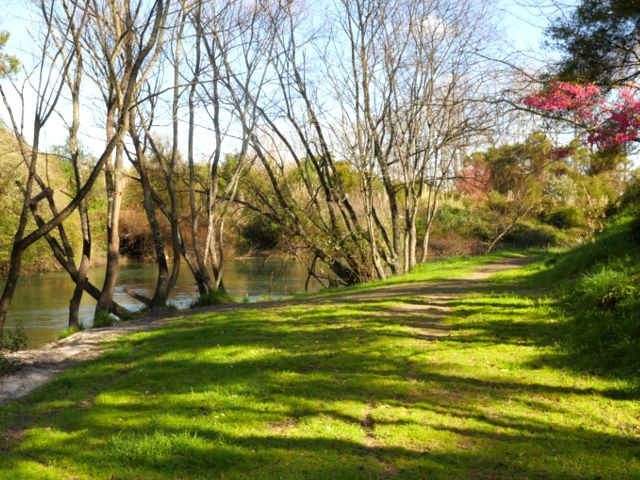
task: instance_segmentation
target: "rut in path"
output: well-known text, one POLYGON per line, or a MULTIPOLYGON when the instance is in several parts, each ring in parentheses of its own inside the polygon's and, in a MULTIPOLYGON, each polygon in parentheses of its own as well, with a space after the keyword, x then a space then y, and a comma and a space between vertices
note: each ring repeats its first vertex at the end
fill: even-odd
POLYGON ((396 306, 399 314, 423 313, 426 319, 415 327, 425 339, 434 339, 448 335, 447 328, 439 321, 450 309, 448 303, 453 300, 483 287, 486 279, 496 272, 519 267, 533 260, 529 257, 502 259, 482 266, 465 277, 437 282, 413 282, 373 288, 360 292, 337 293, 327 297, 308 297, 296 299, 245 304, 230 304, 187 311, 168 313, 165 318, 152 317, 119 323, 112 327, 82 331, 61 340, 51 342, 41 348, 17 352, 7 355, 15 368, 0 378, 0 403, 23 397, 77 362, 95 358, 106 350, 108 342, 128 333, 158 329, 179 317, 183 318, 192 315, 208 312, 270 308, 299 304, 324 304, 336 302, 351 302, 358 303, 370 300, 377 301, 405 296, 425 296, 425 304, 401 305, 396 306))

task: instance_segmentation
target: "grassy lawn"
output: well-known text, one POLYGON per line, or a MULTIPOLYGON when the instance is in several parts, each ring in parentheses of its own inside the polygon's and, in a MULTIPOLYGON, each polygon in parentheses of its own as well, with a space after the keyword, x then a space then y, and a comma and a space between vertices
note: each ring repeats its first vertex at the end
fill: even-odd
MULTIPOLYGON (((425 478, 563 478, 640 478, 640 405, 637 385, 633 377, 610 374, 567 350, 562 338, 574 327, 539 290, 544 286, 534 281, 546 267, 539 263, 497 275, 488 282, 469 282, 464 291, 437 293, 431 299, 407 290, 396 296, 376 295, 369 285, 351 291, 369 294, 359 299, 332 293, 313 297, 299 304, 270 309, 233 311, 186 317, 160 330, 132 335, 115 342, 109 354, 71 369, 23 401, 0 406, 0 479, 170 479, 425 478)), ((489 259, 456 260, 422 268, 404 278, 410 285, 430 279, 437 288, 489 259)))

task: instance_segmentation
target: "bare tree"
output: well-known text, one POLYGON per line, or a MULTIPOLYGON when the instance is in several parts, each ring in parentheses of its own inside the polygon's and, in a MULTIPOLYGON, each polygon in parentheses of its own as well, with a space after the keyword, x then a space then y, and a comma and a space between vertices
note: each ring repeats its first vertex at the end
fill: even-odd
MULTIPOLYGON (((394 273, 411 269, 417 262, 417 216, 424 202, 426 217, 422 261, 426 260, 429 232, 438 207, 439 194, 448 183, 455 170, 456 158, 489 131, 492 117, 487 115, 492 107, 488 97, 489 65, 481 54, 488 42, 487 2, 469 0, 455 3, 448 0, 379 2, 378 1, 341 1, 343 12, 338 39, 346 38, 349 46, 349 59, 329 70, 341 110, 338 138, 347 157, 370 177, 380 179, 386 195, 385 203, 368 202, 368 225, 375 225, 377 232, 371 236, 375 251, 380 253, 394 273)), ((367 198, 372 198, 373 181, 368 181, 363 192, 367 198)))
MULTIPOLYGON (((58 45, 54 42, 50 22, 47 21, 37 66, 34 70, 34 84, 36 99, 33 118, 31 146, 25 140, 24 119, 25 104, 22 90, 15 89, 22 101, 21 116, 17 118, 8 99, 4 84, 0 84, 0 94, 10 119, 12 128, 17 141, 23 161, 27 169, 26 179, 20 185, 23 198, 22 207, 16 232, 14 237, 7 279, 0 302, 0 330, 4 325, 9 305, 19 277, 22 255, 28 246, 25 240, 31 208, 46 197, 45 191, 35 197, 38 158, 42 130, 55 111, 65 85, 64 80, 73 51, 65 52, 68 47, 66 43, 58 45)), ((48 19, 52 16, 51 9, 45 3, 41 1, 40 10, 44 18, 48 19)), ((61 36, 69 36, 70 31, 61 32, 61 36)))
POLYGON ((128 293, 152 309, 164 307, 177 281, 180 270, 180 260, 185 248, 180 229, 176 185, 177 168, 179 156, 179 104, 183 88, 180 75, 182 44, 184 40, 184 32, 188 10, 182 2, 181 7, 172 12, 170 28, 173 35, 163 43, 163 52, 143 88, 139 92, 136 108, 131 110, 129 127, 133 148, 133 154, 127 152, 130 161, 138 173, 143 197, 143 205, 151 232, 158 271, 155 289, 152 297, 148 298, 127 288, 128 293), (171 143, 168 154, 151 133, 156 120, 158 104, 166 92, 170 93, 171 125, 171 143), (165 244, 157 211, 161 212, 169 223, 171 230, 172 265, 170 270, 165 251, 165 244), (168 200, 163 199, 152 179, 153 171, 159 169, 163 180, 162 187, 167 194, 168 200), (162 74, 165 70, 173 72, 172 85, 164 87, 162 74))
POLYGON ((289 230, 311 255, 325 263, 340 281, 348 284, 370 279, 376 276, 368 259, 367 232, 359 223, 358 215, 338 166, 340 160, 332 147, 330 127, 325 122, 324 100, 320 95, 318 79, 308 71, 311 61, 308 55, 314 55, 314 64, 323 65, 314 53, 313 41, 318 32, 304 25, 304 15, 295 5, 289 4, 272 13, 273 34, 276 39, 277 55, 273 56, 269 66, 274 75, 275 92, 260 103, 261 122, 260 135, 252 136, 252 145, 270 182, 279 209, 271 208, 270 215, 289 230), (295 169, 295 175, 289 174, 295 169))
MULTIPOLYGON (((431 224, 437 212, 439 193, 450 184, 459 158, 488 132, 495 115, 486 115, 493 108, 488 95, 491 78, 489 64, 479 47, 487 40, 487 1, 419 0, 340 0, 329 11, 327 24, 314 29, 295 4, 280 5, 274 21, 278 52, 270 64, 274 75, 274 94, 259 104, 262 117, 261 134, 254 137, 253 146, 269 179, 279 208, 257 208, 288 228, 313 256, 323 261, 346 283, 384 277, 388 272, 399 274, 416 265, 418 244, 417 230, 418 216, 426 202, 427 232, 423 240, 425 254, 431 224), (358 179, 359 192, 345 185, 343 161, 348 163, 350 174, 358 179)), ((266 201, 269 194, 264 193, 256 199, 266 201)))
POLYGON ((96 314, 107 309, 113 298, 118 274, 120 240, 119 235, 119 220, 124 186, 123 165, 125 153, 124 136, 128 131, 131 118, 130 108, 137 99, 137 94, 161 51, 163 34, 170 2, 157 0, 149 4, 143 1, 133 2, 126 0, 90 0, 88 4, 89 12, 88 26, 83 37, 84 46, 88 53, 93 81, 100 86, 105 108, 105 125, 106 143, 118 138, 113 153, 105 160, 105 172, 107 203, 107 260, 105 277, 100 296, 96 306, 96 314))
MULTIPOLYGON (((121 84, 119 103, 120 107, 115 118, 115 128, 102 153, 82 184, 67 204, 46 221, 39 222, 38 227, 27 234, 28 218, 32 206, 48 196, 44 191, 34 196, 41 132, 58 105, 72 60, 76 54, 73 36, 69 28, 58 34, 57 41, 53 40, 52 12, 55 4, 42 1, 40 6, 45 32, 41 47, 40 59, 36 68, 35 94, 36 104, 33 116, 33 132, 31 146, 24 141, 24 121, 18 121, 7 99, 4 86, 0 84, 0 95, 11 119, 12 126, 20 147, 21 154, 27 166, 27 176, 22 187, 24 201, 19 223, 13 243, 8 275, 0 302, 0 328, 4 325, 9 307, 19 277, 22 254, 33 243, 61 225, 79 206, 89 193, 114 150, 122 141, 127 130, 128 110, 132 103, 139 79, 139 75, 143 72, 147 58, 157 44, 166 14, 167 3, 156 0, 148 11, 144 25, 137 25, 145 35, 138 45, 128 44, 129 51, 126 80, 121 84)), ((93 16, 98 11, 96 2, 86 1, 69 2, 76 8, 88 10, 93 16)), ((112 301, 103 299, 104 309, 110 308, 112 301)), ((105 44, 105 57, 109 59, 110 46, 105 44)), ((27 113, 23 107, 21 118, 27 113)), ((84 41, 82 48, 87 46, 84 41)))

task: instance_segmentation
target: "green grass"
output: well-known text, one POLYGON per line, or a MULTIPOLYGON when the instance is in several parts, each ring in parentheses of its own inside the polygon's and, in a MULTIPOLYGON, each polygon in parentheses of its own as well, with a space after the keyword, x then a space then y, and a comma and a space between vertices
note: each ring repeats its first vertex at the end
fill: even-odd
POLYGON ((234 299, 222 288, 202 294, 191 304, 191 308, 194 308, 208 306, 217 305, 225 303, 233 303, 234 299))
POLYGON ((64 329, 60 332, 58 336, 58 340, 60 340, 64 339, 81 331, 84 331, 85 329, 84 325, 82 323, 77 327, 68 327, 64 329))
POLYGON ((640 405, 637 385, 632 375, 622 376, 608 370, 589 371, 589 358, 568 347, 563 338, 576 329, 574 319, 561 315, 553 297, 543 294, 552 284, 545 273, 551 267, 541 262, 495 276, 489 283, 469 283, 464 293, 452 278, 470 272, 490 259, 475 258, 423 266, 404 278, 380 282, 386 287, 397 283, 398 291, 377 290, 370 285, 349 289, 346 296, 331 292, 303 298, 297 304, 275 308, 200 314, 179 319, 160 330, 139 333, 120 339, 104 357, 74 367, 26 399, 0 406, 0 478, 5 479, 299 479, 441 478, 445 479, 640 478, 640 405), (425 279, 435 283, 431 300, 413 290, 425 279))
POLYGON ((506 272, 494 278, 494 284, 501 284, 505 288, 526 288, 534 290, 544 290, 558 300, 558 307, 568 319, 563 324, 564 329, 555 333, 557 343, 565 350, 573 354, 565 363, 575 369, 581 368, 584 372, 588 372, 626 379, 637 379, 640 375, 640 285, 640 230, 634 216, 623 212, 608 222, 606 229, 591 242, 568 251, 549 256, 544 263, 529 266, 527 276, 519 272, 506 272), (520 275, 516 280, 513 274, 520 275))
POLYGON ((94 328, 98 328, 111 327, 115 322, 114 317, 106 310, 100 310, 96 311, 94 318, 93 325, 94 328))
MULTIPOLYGON (((383 280, 378 280, 346 287, 338 287, 326 288, 313 295, 315 297, 367 290, 372 288, 417 282, 433 282, 463 277, 471 273, 479 267, 506 258, 522 258, 542 254, 542 250, 538 249, 518 250, 509 250, 505 249, 480 256, 458 256, 436 261, 437 262, 418 264, 409 272, 401 276, 391 276, 383 280)), ((309 297, 307 293, 294 296, 295 297, 309 297)))

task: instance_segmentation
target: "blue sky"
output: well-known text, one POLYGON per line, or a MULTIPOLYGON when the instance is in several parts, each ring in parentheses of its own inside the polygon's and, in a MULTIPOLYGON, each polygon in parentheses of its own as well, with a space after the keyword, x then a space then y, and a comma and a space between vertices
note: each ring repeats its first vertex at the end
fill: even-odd
MULTIPOLYGON (((535 66, 536 60, 542 56, 541 45, 547 20, 539 9, 534 7, 527 8, 520 4, 523 0, 496 0, 492 5, 497 10, 497 30, 505 35, 502 41, 505 48, 520 52, 516 63, 525 63, 529 66, 535 66)), ((36 33, 33 29, 37 28, 36 24, 32 22, 33 16, 33 3, 22 0, 0 0, 0 11, 4 12, 0 20, 0 30, 8 31, 11 36, 6 51, 21 58, 23 64, 28 65, 30 55, 33 51, 34 42, 31 34, 36 33)), ((92 114, 88 111, 83 116, 83 123, 85 134, 83 142, 90 150, 99 151, 102 143, 103 130, 100 126, 100 120, 92 118, 92 114)), ((45 130, 44 147, 61 143, 61 139, 66 137, 66 131, 62 121, 52 120, 45 130)), ((4 114, 4 109, 0 109, 0 119, 4 114)))

